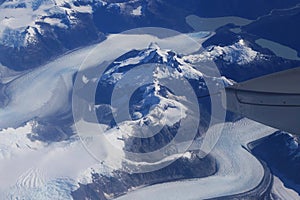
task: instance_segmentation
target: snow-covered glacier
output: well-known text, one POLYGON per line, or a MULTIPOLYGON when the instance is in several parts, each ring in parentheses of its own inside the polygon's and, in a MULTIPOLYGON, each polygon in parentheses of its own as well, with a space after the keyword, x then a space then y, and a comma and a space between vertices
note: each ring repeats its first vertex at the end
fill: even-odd
MULTIPOLYGON (((265 188, 271 188, 279 196, 299 197, 283 186, 280 179, 275 178, 273 187, 272 175, 264 164, 251 154, 249 143, 275 133, 273 129, 246 119, 242 119, 226 122, 224 113, 211 117, 215 111, 209 108, 214 102, 206 99, 212 93, 219 98, 218 93, 225 86, 235 82, 218 73, 218 67, 214 65, 214 61, 221 58, 225 63, 235 63, 239 68, 267 57, 253 49, 242 39, 231 45, 223 47, 217 45, 204 49, 199 42, 212 35, 200 32, 197 39, 192 35, 154 33, 155 29, 148 28, 147 31, 139 29, 134 32, 111 35, 103 42, 71 52, 35 69, 21 72, 16 72, 1 66, 0 150, 0 199, 7 199, 102 199, 152 199, 155 194, 155 199, 176 199, 241 198, 245 196, 268 196, 265 188), (159 150, 175 138, 176 132, 185 121, 188 126, 183 132, 196 131, 192 139, 182 136, 167 150, 153 159, 149 157, 141 158, 133 155, 159 150), (138 130, 151 125, 160 134, 151 134, 144 138, 139 136, 138 130), (162 86, 168 80, 185 81, 175 89, 162 86), (207 138, 212 139, 206 144, 211 145, 204 153, 201 146, 207 138), (132 89, 133 98, 126 99, 126 92, 132 89), (182 94, 190 91, 194 92, 190 99, 182 94), (123 109, 128 109, 128 116, 122 118, 123 109), (50 134, 60 134, 64 136, 53 139, 50 134), (212 134, 209 138, 205 133, 208 126, 212 134), (138 85, 135 91, 131 87, 137 83, 147 83, 138 85), (194 97, 198 106, 192 107, 194 97), (192 166, 192 170, 188 171, 188 166, 192 166), (211 121, 220 123, 210 124, 211 121)), ((135 8, 133 15, 140 15, 140 8, 135 8)))

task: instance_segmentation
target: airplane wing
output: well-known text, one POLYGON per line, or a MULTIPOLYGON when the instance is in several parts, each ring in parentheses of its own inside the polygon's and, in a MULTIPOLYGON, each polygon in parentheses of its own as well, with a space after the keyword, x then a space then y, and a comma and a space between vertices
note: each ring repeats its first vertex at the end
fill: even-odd
POLYGON ((223 105, 229 110, 248 118, 275 128, 295 134, 300 134, 300 67, 276 73, 253 79, 242 83, 236 84, 225 89, 225 93, 223 95, 223 105))

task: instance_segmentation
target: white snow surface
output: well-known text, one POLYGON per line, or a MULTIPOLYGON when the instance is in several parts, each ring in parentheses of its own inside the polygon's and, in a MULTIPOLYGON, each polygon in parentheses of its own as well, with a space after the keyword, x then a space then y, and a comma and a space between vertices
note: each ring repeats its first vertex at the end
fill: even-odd
POLYGON ((3 129, 0 133, 0 159, 8 158, 12 158, 13 157, 17 154, 22 154, 27 152, 31 152, 41 148, 45 146, 46 145, 41 142, 32 142, 26 135, 32 133, 32 126, 35 124, 32 121, 27 123, 23 126, 16 129, 12 128, 3 129))
POLYGON ((141 16, 142 14, 142 6, 138 6, 138 7, 133 10, 132 10, 131 14, 135 16, 141 16))
POLYGON ((257 52, 251 48, 246 44, 245 40, 241 39, 233 45, 221 47, 223 46, 214 46, 210 47, 206 50, 199 54, 186 56, 183 59, 188 61, 192 63, 196 63, 200 61, 207 60, 213 60, 221 56, 223 60, 230 63, 236 63, 240 65, 244 65, 250 63, 261 56, 260 53, 257 52))
POLYGON ((83 146, 81 142, 77 137, 69 141, 50 144, 45 144, 41 142, 29 140, 26 136, 31 130, 33 122, 29 122, 23 127, 12 129, 11 128, 1 131, 0 136, 2 140, 0 146, 2 150, 0 160, 0 199, 15 199, 38 200, 43 199, 47 200, 54 199, 72 199, 71 192, 79 187, 78 182, 87 183, 91 182, 91 173, 95 172, 110 176, 112 169, 104 166, 93 159, 83 146))

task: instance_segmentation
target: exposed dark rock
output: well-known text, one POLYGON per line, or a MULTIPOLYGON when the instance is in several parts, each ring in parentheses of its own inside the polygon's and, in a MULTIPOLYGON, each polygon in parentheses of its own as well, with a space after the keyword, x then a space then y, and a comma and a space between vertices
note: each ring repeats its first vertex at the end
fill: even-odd
POLYGON ((74 199, 75 200, 84 200, 82 199, 89 200, 107 200, 107 199, 104 195, 102 191, 99 190, 96 186, 97 185, 88 184, 90 185, 84 185, 80 184, 80 188, 73 192, 72 191, 72 195, 74 199))
POLYGON ((259 140, 251 144, 253 154, 257 157, 266 162, 269 168, 271 169, 272 173, 284 181, 286 187, 290 188, 300 193, 300 176, 298 172, 300 165, 300 159, 299 155, 300 151, 300 148, 295 141, 295 138, 291 137, 292 136, 282 132, 277 132, 272 135, 259 140))
POLYGON ((93 183, 89 184, 85 186, 81 185, 79 189, 72 193, 73 199, 78 200, 82 198, 80 191, 84 191, 87 187, 88 189, 85 194, 87 198, 88 197, 95 196, 95 193, 103 195, 103 193, 107 194, 112 197, 116 197, 124 194, 134 187, 144 186, 173 181, 192 178, 198 178, 205 177, 209 176, 213 174, 217 171, 217 165, 215 159, 210 156, 206 156, 206 157, 202 159, 197 156, 197 152, 192 152, 191 158, 181 158, 177 160, 168 166, 164 168, 160 169, 156 171, 144 173, 138 173, 130 174, 125 172, 119 171, 115 171, 112 177, 107 176, 98 174, 93 174, 93 183))

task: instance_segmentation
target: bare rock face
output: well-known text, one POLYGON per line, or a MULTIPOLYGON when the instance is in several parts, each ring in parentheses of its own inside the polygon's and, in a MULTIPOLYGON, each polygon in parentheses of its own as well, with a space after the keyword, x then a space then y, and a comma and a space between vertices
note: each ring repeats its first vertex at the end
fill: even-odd
POLYGON ((120 171, 113 172, 113 176, 108 177, 104 175, 98 174, 93 174, 93 183, 85 185, 80 185, 80 188, 72 193, 73 198, 77 200, 82 199, 82 197, 100 200, 106 200, 104 193, 111 198, 120 196, 127 193, 130 189, 138 187, 179 180, 185 179, 206 177, 214 174, 217 170, 217 166, 216 162, 214 158, 210 156, 204 158, 200 158, 197 156, 197 152, 190 152, 191 156, 188 158, 182 158, 177 160, 170 165, 162 169, 151 172, 143 173, 136 173, 132 174, 120 171))

